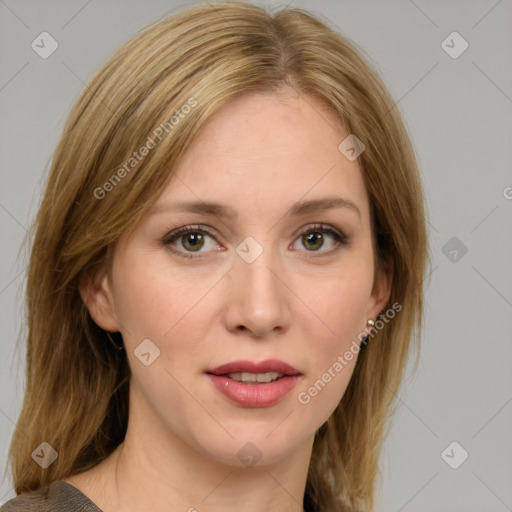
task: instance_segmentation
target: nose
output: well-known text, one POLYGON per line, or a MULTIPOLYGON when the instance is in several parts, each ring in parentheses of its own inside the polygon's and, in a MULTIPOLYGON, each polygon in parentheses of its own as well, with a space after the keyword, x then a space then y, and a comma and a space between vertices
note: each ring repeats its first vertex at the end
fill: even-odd
POLYGON ((290 321, 290 291, 286 284, 283 268, 272 255, 270 250, 264 250, 255 261, 249 263, 236 254, 233 266, 227 275, 227 279, 225 319, 226 326, 231 332, 240 331, 246 331, 256 338, 268 337, 270 333, 278 334, 288 329, 290 321))

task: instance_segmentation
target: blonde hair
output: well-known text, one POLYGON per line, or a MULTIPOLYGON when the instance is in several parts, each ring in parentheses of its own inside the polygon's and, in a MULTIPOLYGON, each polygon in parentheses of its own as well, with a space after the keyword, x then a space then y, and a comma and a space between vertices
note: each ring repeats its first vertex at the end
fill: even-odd
POLYGON ((161 192, 195 135, 212 114, 237 95, 290 88, 299 94, 317 97, 342 120, 349 134, 354 134, 366 147, 359 160, 370 201, 372 230, 379 269, 391 263, 394 269, 389 304, 402 304, 402 311, 374 336, 358 358, 350 383, 336 410, 316 433, 304 499, 319 512, 372 509, 380 452, 394 404, 393 399, 403 377, 414 328, 418 345, 421 327, 424 273, 428 255, 423 193, 416 158, 404 124, 390 95, 357 46, 302 9, 284 9, 272 15, 256 5, 235 2, 196 6, 180 12, 151 25, 122 46, 88 84, 71 111, 54 154, 44 196, 36 218, 26 288, 28 334, 25 396, 8 455, 17 495, 91 468, 108 455, 124 440, 128 416, 128 389, 130 373, 126 357, 115 352, 103 331, 92 321, 77 289, 82 277, 109 270, 113 248, 122 233, 132 230, 161 192), (45 470, 32 460, 31 453, 41 442, 48 442, 58 453, 58 458, 45 470), (155 144, 143 159, 131 160, 151 138, 155 144))

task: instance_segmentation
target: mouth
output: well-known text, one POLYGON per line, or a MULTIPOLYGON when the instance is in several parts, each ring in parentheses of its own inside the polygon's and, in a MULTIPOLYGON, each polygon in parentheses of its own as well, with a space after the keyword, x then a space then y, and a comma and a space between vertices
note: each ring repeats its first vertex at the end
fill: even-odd
POLYGON ((231 401, 242 407, 268 407, 280 401, 297 383, 302 375, 300 371, 288 364, 278 360, 268 360, 263 362, 237 361, 216 367, 205 372, 219 391, 231 401))
POLYGON ((251 383, 268 383, 285 377, 302 375, 301 372, 289 364, 277 359, 273 359, 260 362, 248 361, 236 361, 222 365, 206 371, 206 373, 216 376, 225 376, 238 382, 251 383))

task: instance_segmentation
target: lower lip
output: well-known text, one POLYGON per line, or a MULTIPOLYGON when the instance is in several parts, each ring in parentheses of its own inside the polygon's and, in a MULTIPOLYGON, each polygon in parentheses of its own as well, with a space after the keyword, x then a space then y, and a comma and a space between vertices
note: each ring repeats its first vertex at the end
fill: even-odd
POLYGON ((247 384, 239 382, 225 376, 219 376, 208 374, 208 376, 219 391, 235 403, 241 406, 255 408, 272 406, 281 400, 297 383, 301 376, 300 375, 286 376, 269 383, 261 383, 247 384))

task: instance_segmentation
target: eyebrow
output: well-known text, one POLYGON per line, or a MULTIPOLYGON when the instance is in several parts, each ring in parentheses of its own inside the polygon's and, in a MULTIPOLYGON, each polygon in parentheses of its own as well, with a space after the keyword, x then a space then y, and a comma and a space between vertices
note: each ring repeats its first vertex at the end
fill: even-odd
MULTIPOLYGON (((182 202, 167 204, 156 205, 150 210, 149 215, 156 215, 161 213, 184 212, 204 214, 222 218, 234 219, 238 217, 238 213, 230 207, 216 202, 197 201, 191 202, 182 202)), ((305 201, 299 201, 293 204, 286 214, 287 217, 296 217, 307 214, 339 208, 344 208, 354 212, 361 218, 361 212, 357 205, 348 199, 341 197, 335 196, 305 201)))

